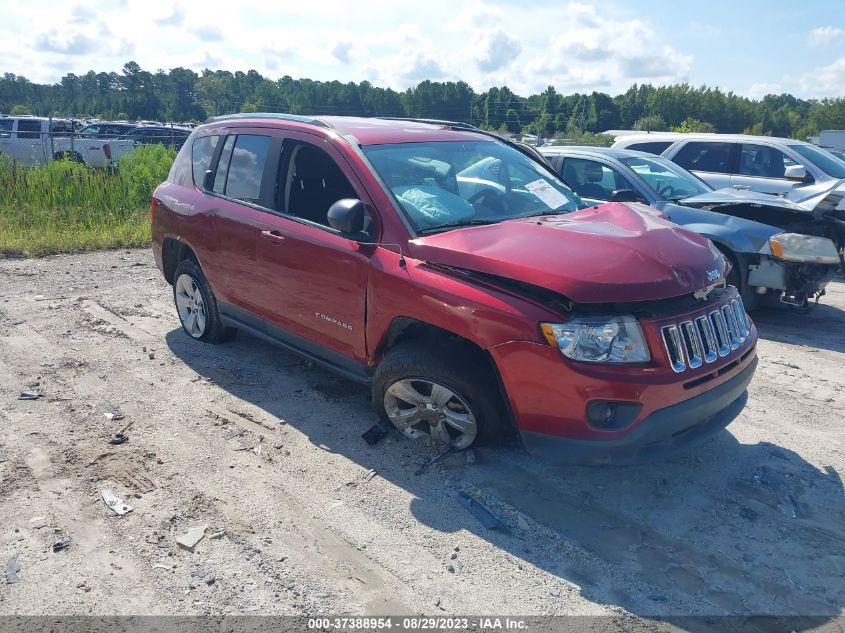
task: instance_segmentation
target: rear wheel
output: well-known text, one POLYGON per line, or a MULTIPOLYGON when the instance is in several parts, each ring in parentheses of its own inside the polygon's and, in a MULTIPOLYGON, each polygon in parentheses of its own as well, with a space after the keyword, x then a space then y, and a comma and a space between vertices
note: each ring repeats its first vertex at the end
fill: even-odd
POLYGON ((506 434, 506 417, 498 383, 488 366, 487 359, 479 359, 477 353, 468 353, 459 345, 452 347, 414 343, 400 344, 388 352, 375 374, 373 385, 373 405, 380 417, 391 423, 407 437, 414 439, 429 438, 458 450, 479 444, 489 444, 503 439, 506 434))
POLYGON ((176 308, 184 331, 194 339, 210 343, 217 343, 231 338, 235 330, 224 325, 213 293, 199 265, 194 260, 183 260, 177 265, 174 275, 173 291, 176 308))

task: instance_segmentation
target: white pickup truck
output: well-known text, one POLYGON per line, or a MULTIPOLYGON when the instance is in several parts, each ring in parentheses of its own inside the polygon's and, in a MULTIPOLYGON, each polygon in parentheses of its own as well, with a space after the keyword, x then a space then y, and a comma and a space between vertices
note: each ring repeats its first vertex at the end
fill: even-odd
POLYGON ((91 168, 104 168, 116 165, 118 160, 134 150, 135 142, 130 140, 108 140, 79 137, 75 133, 73 120, 27 116, 0 116, 0 153, 18 165, 31 166, 43 165, 53 160, 69 159, 91 168))

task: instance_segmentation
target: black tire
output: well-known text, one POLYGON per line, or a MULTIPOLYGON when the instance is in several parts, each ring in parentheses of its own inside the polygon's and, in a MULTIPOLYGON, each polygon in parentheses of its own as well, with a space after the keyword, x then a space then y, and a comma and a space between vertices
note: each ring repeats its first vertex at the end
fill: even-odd
POLYGON ((460 343, 452 345, 417 341, 408 341, 400 344, 388 351, 375 373, 372 386, 372 403, 379 417, 388 424, 391 424, 385 405, 385 394, 388 388, 397 381, 411 379, 430 380, 451 390, 467 403, 476 421, 477 434, 470 446, 501 444, 512 437, 512 429, 499 384, 489 361, 480 352, 460 343))
POLYGON ((756 308, 758 296, 755 287, 748 286, 747 279, 749 262, 747 257, 740 253, 736 253, 718 244, 718 248, 729 261, 732 267, 727 279, 727 283, 736 287, 744 304, 746 311, 750 312, 756 308))
POLYGON ((216 299, 200 266, 193 259, 184 259, 177 265, 173 278, 173 290, 174 302, 184 331, 192 338, 207 343, 219 343, 232 339, 238 330, 224 326, 216 299), (177 299, 177 282, 182 275, 186 275, 192 279, 202 298, 205 315, 205 326, 200 336, 194 335, 188 330, 180 312, 177 299))

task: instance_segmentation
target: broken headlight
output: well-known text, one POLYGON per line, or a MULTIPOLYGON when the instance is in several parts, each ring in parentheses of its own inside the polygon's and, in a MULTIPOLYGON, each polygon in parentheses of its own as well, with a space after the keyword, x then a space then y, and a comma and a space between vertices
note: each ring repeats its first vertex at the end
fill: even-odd
POLYGON ((792 233, 783 233, 772 236, 769 240, 769 244, 774 257, 783 261, 825 264, 838 264, 840 260, 836 247, 831 239, 792 233))
POLYGON ((557 347, 564 356, 574 360, 601 363, 636 363, 650 361, 650 356, 639 322, 631 315, 624 316, 588 317, 575 318, 565 323, 541 323, 541 331, 549 344, 557 347))

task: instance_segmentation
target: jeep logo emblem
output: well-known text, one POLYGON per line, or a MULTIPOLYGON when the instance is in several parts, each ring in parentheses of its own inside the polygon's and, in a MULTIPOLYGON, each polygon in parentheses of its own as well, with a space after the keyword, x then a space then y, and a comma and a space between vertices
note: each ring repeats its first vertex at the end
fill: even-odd
POLYGON ((720 274, 718 270, 714 269, 715 270, 710 270, 706 272, 706 276, 708 281, 711 282, 716 280, 720 278, 720 274))

